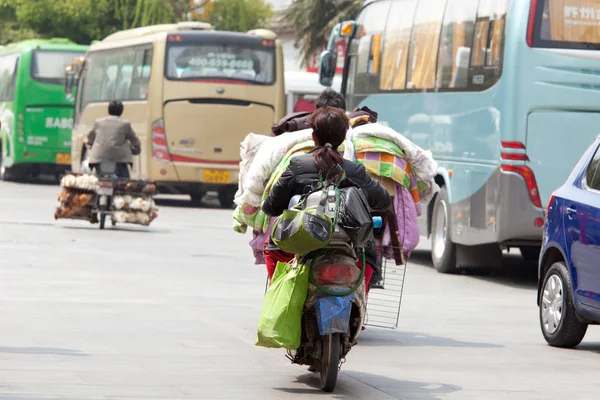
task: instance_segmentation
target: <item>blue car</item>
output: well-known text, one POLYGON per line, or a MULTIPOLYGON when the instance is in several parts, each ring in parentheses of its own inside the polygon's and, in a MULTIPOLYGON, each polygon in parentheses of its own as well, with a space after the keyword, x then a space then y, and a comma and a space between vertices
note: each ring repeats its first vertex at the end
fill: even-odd
POLYGON ((576 347, 583 339, 589 324, 600 324, 600 135, 592 145, 581 158, 564 185, 554 192, 549 201, 544 229, 543 242, 539 264, 538 304, 541 327, 545 339, 551 346, 564 347, 576 347))

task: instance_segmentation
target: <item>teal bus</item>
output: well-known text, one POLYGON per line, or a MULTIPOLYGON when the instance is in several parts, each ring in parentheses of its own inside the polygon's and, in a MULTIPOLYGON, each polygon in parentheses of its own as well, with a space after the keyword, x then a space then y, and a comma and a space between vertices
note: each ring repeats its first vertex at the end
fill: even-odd
POLYGON ((342 87, 349 108, 366 105, 379 113, 379 120, 431 152, 440 164, 436 179, 441 190, 424 210, 420 223, 421 233, 431 237, 432 262, 438 272, 447 273, 462 267, 478 269, 499 266, 503 249, 518 248, 526 259, 538 259, 546 206, 553 191, 564 182, 578 159, 600 130, 600 0, 376 0, 367 2, 354 20, 341 23, 332 32, 328 48, 320 58, 320 81, 329 86, 335 71, 336 58, 335 45, 342 37, 348 41, 342 87))
POLYGON ((0 180, 21 180, 44 173, 58 174, 70 167, 71 135, 73 120, 73 101, 64 96, 64 87, 65 68, 72 63, 73 59, 83 56, 87 50, 87 46, 78 45, 66 39, 30 40, 7 45, 0 50, 0 180))

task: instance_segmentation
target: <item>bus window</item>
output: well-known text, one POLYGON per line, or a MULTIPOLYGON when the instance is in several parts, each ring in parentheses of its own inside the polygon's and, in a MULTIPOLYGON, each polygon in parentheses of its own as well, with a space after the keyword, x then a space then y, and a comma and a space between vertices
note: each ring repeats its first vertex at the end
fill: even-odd
POLYGON ((384 37, 383 51, 381 67, 380 90, 401 90, 405 89, 407 60, 408 58, 408 49, 413 21, 417 0, 406 0, 402 1, 397 1, 392 4, 387 20, 384 37))
POLYGON ((348 80, 346 89, 347 93, 359 95, 356 99, 350 99, 349 106, 354 107, 360 100, 360 95, 379 92, 379 76, 378 74, 382 43, 381 37, 385 25, 381 22, 386 19, 392 1, 387 0, 370 3, 362 10, 356 20, 357 26, 356 32, 354 38, 350 41, 349 62, 349 69, 348 80), (376 57, 378 61, 374 61, 376 57))
POLYGON ((150 81, 153 52, 153 48, 147 48, 145 49, 138 49, 136 52, 136 64, 132 81, 129 98, 132 100, 145 100, 148 96, 148 86, 150 81))
POLYGON ((125 101, 134 100, 144 100, 147 96, 147 89, 150 73, 150 65, 138 66, 137 61, 151 63, 151 52, 148 56, 150 61, 142 59, 147 48, 137 47, 131 47, 109 52, 98 52, 90 54, 87 59, 82 79, 83 85, 80 94, 82 99, 81 104, 82 108, 91 103, 115 100, 125 101), (139 68, 141 72, 134 72, 139 68))
POLYGON ((43 82, 57 84, 63 84, 65 69, 72 63, 74 59, 81 56, 83 52, 76 52, 49 50, 34 50, 31 63, 31 75, 33 79, 43 82))
POLYGON ((445 6, 445 0, 421 0, 418 4, 415 16, 408 59, 407 89, 433 89, 435 85, 436 66, 441 28, 445 6))
POLYGON ((115 99, 122 100, 129 100, 129 95, 132 82, 135 58, 135 50, 131 49, 134 51, 128 51, 122 54, 119 63, 119 72, 115 84, 115 99))
POLYGON ((440 42, 440 46, 438 58, 438 69, 436 81, 436 88, 462 89, 468 87, 468 79, 470 55, 473 41, 474 29, 478 0, 449 0, 446 9, 440 42))
POLYGON ((591 49, 596 50, 600 49, 600 32, 597 25, 600 18, 600 0, 574 0, 569 2, 554 0, 539 0, 536 21, 537 33, 534 39, 534 47, 541 47, 569 48, 578 49, 591 49))
POLYGON ((11 101, 14 99, 16 78, 19 59, 19 54, 10 54, 0 57, 0 101, 11 101))
POLYGON ((506 18, 508 0, 480 0, 475 27, 475 37, 472 51, 471 66, 471 74, 472 80, 469 84, 478 90, 482 90, 490 87, 497 82, 500 77, 502 62, 504 43, 505 22, 506 18))
POLYGON ((167 67, 165 73, 168 80, 222 80, 243 81, 254 84, 269 85, 273 84, 275 80, 275 56, 273 47, 259 46, 241 43, 232 44, 226 43, 197 43, 181 42, 173 43, 169 42, 167 49, 167 67))

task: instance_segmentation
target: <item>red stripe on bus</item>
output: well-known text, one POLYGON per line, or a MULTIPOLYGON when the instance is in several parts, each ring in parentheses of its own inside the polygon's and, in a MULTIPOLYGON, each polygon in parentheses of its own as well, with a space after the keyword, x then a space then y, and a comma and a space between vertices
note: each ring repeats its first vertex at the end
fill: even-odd
POLYGON ((210 164, 229 165, 238 165, 240 161, 225 161, 213 160, 199 159, 182 156, 171 154, 171 160, 174 162, 178 162, 201 163, 210 164))

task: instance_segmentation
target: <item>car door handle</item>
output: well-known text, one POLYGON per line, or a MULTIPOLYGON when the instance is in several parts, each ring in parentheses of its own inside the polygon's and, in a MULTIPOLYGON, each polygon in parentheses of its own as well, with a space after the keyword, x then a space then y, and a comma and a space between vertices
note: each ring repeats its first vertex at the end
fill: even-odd
POLYGON ((573 216, 577 213, 576 208, 572 207, 568 207, 566 210, 567 214, 569 218, 573 218, 573 216))

